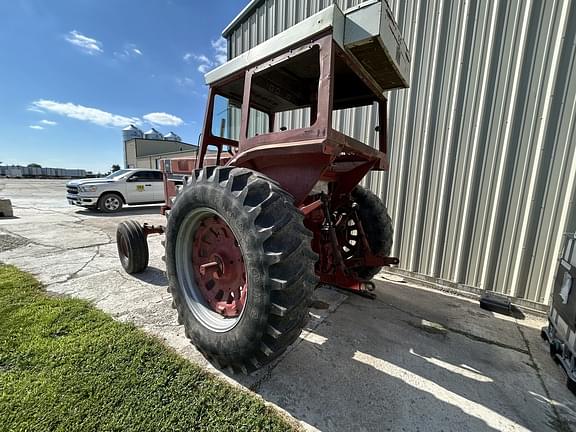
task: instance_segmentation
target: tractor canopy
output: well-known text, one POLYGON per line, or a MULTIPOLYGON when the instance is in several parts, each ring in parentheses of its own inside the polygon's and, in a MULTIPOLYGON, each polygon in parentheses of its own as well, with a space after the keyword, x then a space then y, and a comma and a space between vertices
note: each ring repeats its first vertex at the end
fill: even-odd
POLYGON ((316 35, 329 31, 334 41, 349 56, 358 62, 365 74, 381 92, 394 89, 409 87, 410 59, 408 50, 386 1, 378 0, 367 2, 343 12, 334 4, 267 40, 209 72, 205 76, 206 84, 211 85, 270 58, 292 46, 297 45, 304 41, 313 39, 316 35))
POLYGON ((209 91, 201 143, 198 157, 173 163, 169 161, 164 164, 165 171, 182 174, 211 165, 228 165, 248 168, 263 173, 278 182, 302 204, 317 186, 330 184, 335 196, 348 194, 369 170, 388 170, 387 141, 387 91, 408 87, 410 56, 386 1, 379 0, 361 4, 343 13, 336 5, 332 5, 230 60, 205 76, 209 91), (355 108, 368 113, 371 123, 359 128, 354 124, 355 108))

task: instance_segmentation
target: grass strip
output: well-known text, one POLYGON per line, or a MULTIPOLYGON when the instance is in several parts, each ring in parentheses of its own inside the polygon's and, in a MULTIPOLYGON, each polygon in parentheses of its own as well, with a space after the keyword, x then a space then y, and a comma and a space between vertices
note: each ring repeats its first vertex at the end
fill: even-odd
POLYGON ((293 427, 276 412, 250 393, 237 389, 182 358, 158 341, 131 325, 117 322, 85 301, 48 295, 33 277, 11 266, 0 265, 0 431, 7 431, 245 431, 289 431, 293 427))

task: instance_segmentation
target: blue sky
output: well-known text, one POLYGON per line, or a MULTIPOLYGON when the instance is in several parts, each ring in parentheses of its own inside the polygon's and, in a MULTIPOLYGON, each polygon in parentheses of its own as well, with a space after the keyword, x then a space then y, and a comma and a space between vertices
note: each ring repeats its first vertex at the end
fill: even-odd
POLYGON ((225 42, 220 36, 222 30, 246 4, 248 0, 213 0, 206 2, 186 0, 10 0, 0 2, 0 147, 0 163, 7 164, 39 163, 43 166, 107 171, 113 163, 123 164, 121 130, 124 123, 135 122, 145 131, 153 126, 163 133, 174 131, 187 142, 196 143, 202 122, 207 91, 202 74, 225 60, 225 42))

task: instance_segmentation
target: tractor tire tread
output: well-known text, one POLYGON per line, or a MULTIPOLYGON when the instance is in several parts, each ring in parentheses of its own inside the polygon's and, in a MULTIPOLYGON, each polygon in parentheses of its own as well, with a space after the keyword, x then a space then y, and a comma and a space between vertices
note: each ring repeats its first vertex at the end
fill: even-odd
POLYGON ((118 225, 116 235, 117 248, 122 266, 126 272, 130 274, 139 273, 145 270, 148 265, 149 259, 149 250, 146 237, 142 226, 135 221, 129 220, 123 222, 118 225), (123 236, 126 240, 127 248, 127 256, 123 256, 120 246, 123 236))
MULTIPOLYGON (((246 168, 226 167, 210 167, 195 171, 179 194, 168 221, 166 237, 166 253, 167 271, 171 292, 180 321, 184 323, 186 334, 205 357, 220 368, 249 373, 278 357, 297 339, 308 319, 308 309, 313 291, 318 282, 313 267, 319 256, 311 250, 312 233, 304 226, 303 216, 294 205, 294 198, 275 181, 259 173, 246 168), (254 280, 259 284, 264 305, 256 310, 258 323, 250 334, 238 334, 238 344, 227 348, 226 353, 221 349, 223 344, 210 334, 195 320, 186 304, 183 292, 175 275, 174 244, 179 222, 185 210, 197 196, 216 205, 224 200, 228 206, 235 206, 235 218, 251 228, 246 235, 255 246, 246 254, 250 259, 245 261, 247 274, 259 274, 254 280)), ((248 296, 254 287, 251 280, 248 289, 248 296)))
MULTIPOLYGON (((361 222, 372 252, 376 255, 383 256, 389 256, 391 252, 393 241, 393 224, 391 219, 384 204, 379 197, 369 190, 359 185, 352 192, 352 197, 358 205, 358 216, 361 222)), ((381 271, 381 267, 366 267, 357 268, 355 272, 361 280, 370 280, 381 271)))

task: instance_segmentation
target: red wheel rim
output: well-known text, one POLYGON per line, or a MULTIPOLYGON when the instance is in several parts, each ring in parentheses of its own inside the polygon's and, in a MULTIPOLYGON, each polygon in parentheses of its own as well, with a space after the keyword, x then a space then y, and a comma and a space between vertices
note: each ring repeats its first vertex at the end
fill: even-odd
POLYGON ((234 235, 229 226, 217 215, 212 215, 202 219, 194 233, 192 255, 192 264, 195 281, 206 302, 214 312, 230 318, 239 317, 245 305, 248 286, 242 252, 234 235))

